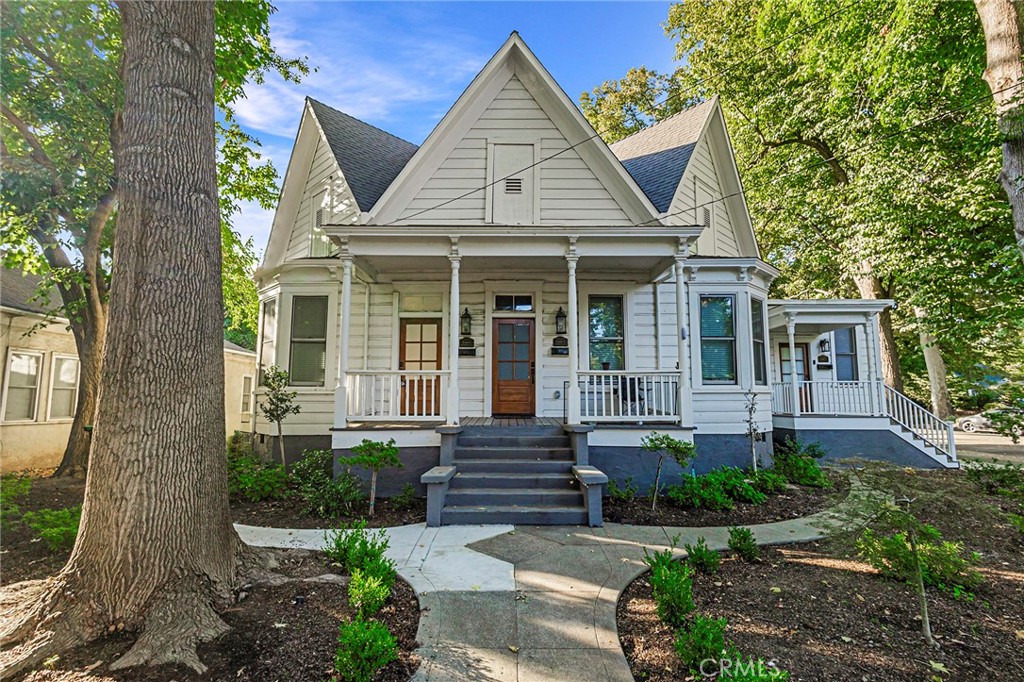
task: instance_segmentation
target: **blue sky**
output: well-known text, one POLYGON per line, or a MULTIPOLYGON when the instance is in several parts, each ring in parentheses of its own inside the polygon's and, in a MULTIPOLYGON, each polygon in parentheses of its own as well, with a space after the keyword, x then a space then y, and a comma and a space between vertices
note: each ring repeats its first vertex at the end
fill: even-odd
MULTIPOLYGON (((608 79, 621 77, 630 67, 644 65, 661 71, 673 67, 673 47, 661 28, 671 3, 665 2, 296 2, 277 0, 278 12, 271 17, 271 36, 279 51, 287 57, 306 56, 315 71, 298 85, 270 77, 264 84, 247 88, 247 99, 236 108, 243 127, 258 137, 281 175, 285 172, 304 97, 308 95, 419 145, 512 30, 517 30, 572 99, 608 79)), ((259 255, 265 248, 273 213, 248 204, 234 224, 243 235, 252 236, 259 255)))

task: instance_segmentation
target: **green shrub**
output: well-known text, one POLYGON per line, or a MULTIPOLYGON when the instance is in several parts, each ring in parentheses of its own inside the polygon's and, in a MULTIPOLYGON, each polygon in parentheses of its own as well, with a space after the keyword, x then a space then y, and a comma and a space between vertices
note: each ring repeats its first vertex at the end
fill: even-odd
POLYGON ((15 501, 28 494, 32 485, 32 480, 27 476, 12 473, 0 476, 0 522, 5 527, 9 527, 20 512, 20 507, 15 501))
POLYGON ((679 627, 684 623, 686 618, 694 609, 694 604, 692 596, 692 570, 689 565, 673 561, 669 566, 652 571, 651 578, 652 590, 658 616, 665 623, 674 627, 679 627))
POLYGON ((665 493, 670 502, 678 506, 686 508, 700 508, 712 510, 728 510, 733 508, 733 501, 726 493, 719 478, 704 476, 695 477, 686 476, 681 484, 668 486, 665 493))
POLYGON ((988 494, 1016 497, 1024 501, 1024 467, 1008 463, 994 463, 978 463, 964 469, 968 478, 977 484, 988 494))
POLYGON ((686 544, 684 547, 688 556, 688 562, 695 570, 707 574, 712 574, 717 573, 720 563, 720 556, 718 552, 710 549, 707 545, 705 538, 699 537, 695 545, 686 544))
POLYGON ((287 494, 288 477, 284 467, 279 464, 265 462, 251 454, 236 454, 232 456, 229 450, 228 463, 228 472, 229 494, 238 495, 252 502, 256 502, 268 499, 279 499, 287 494))
POLYGON ((725 633, 728 621, 724 618, 716 619, 697 613, 686 628, 680 628, 677 632, 674 647, 682 662, 695 674, 701 673, 700 666, 703 661, 710 660, 719 661, 723 659, 733 659, 738 657, 738 653, 733 645, 726 640, 725 633))
POLYGON ((292 465, 292 478, 297 488, 298 493, 305 503, 304 513, 323 518, 334 517, 351 513, 357 504, 365 498, 360 480, 347 470, 343 471, 335 478, 333 474, 333 452, 329 450, 305 450, 301 460, 292 465))
POLYGON ((622 488, 618 487, 615 481, 610 479, 607 485, 608 493, 612 500, 622 502, 627 502, 633 500, 636 496, 639 490, 633 483, 633 477, 629 476, 624 481, 622 488))
POLYGON ((658 459, 656 474, 651 494, 652 500, 652 511, 656 510, 657 503, 661 488, 661 475, 664 462, 666 457, 670 457, 684 470, 687 465, 696 455, 696 448, 694 443, 677 439, 665 433, 652 432, 641 439, 641 448, 648 452, 657 453, 658 459))
POLYGON ((253 455, 252 436, 250 434, 235 430, 227 439, 227 453, 229 460, 233 458, 253 455))
POLYGON ((664 550, 651 553, 644 547, 644 557, 643 561, 653 573, 662 570, 670 569, 677 563, 674 558, 673 550, 678 540, 678 536, 672 539, 671 547, 664 550))
POLYGON ((817 443, 804 444, 791 438, 787 438, 784 443, 777 448, 774 455, 774 468, 777 473, 783 475, 790 482, 799 485, 822 488, 829 486, 829 481, 817 462, 828 453, 817 443))
POLYGON ((342 682, 371 682, 378 670, 397 659, 397 641, 383 624, 358 618, 340 625, 338 643, 334 664, 337 679, 342 682))
POLYGON ((81 514, 81 505, 60 509, 41 509, 37 511, 27 512, 22 517, 23 522, 34 530, 39 538, 45 542, 51 552, 67 549, 73 546, 78 533, 81 514))
POLYGON ((789 672, 778 668, 760 658, 756 659, 750 658, 745 661, 740 657, 727 666, 723 662, 719 679, 731 680, 735 682, 787 682, 790 677, 789 672))
POLYGON ((1008 515, 1008 519, 1013 527, 1017 529, 1020 533, 1024 534, 1024 515, 1010 513, 1008 515))
MULTIPOLYGON (((927 524, 920 524, 916 543, 920 559, 923 584, 943 590, 966 589, 981 583, 981 576, 972 566, 976 559, 964 557, 962 543, 943 541, 938 530, 927 524)), ((913 584, 916 579, 915 562, 906 531, 897 531, 890 534, 878 533, 871 529, 866 529, 856 543, 859 556, 885 576, 913 584)))
POLYGON ((372 570, 366 571, 360 568, 355 568, 352 572, 348 588, 349 604, 358 611, 361 616, 372 615, 380 610, 391 594, 391 586, 385 577, 372 570))
POLYGON ((723 467, 707 473, 706 477, 714 480, 716 485, 720 486, 726 495, 734 501, 750 503, 755 505, 764 503, 767 498, 765 494, 755 489, 743 471, 734 467, 723 467))
POLYGON ((372 532, 366 530, 366 521, 360 521, 325 534, 325 554, 344 571, 351 575, 358 568, 367 573, 382 577, 394 576, 395 563, 386 557, 385 553, 389 546, 389 539, 383 529, 372 532))
POLYGON ((415 487, 410 483, 406 483, 399 494, 394 496, 390 500, 390 504, 391 508, 397 511, 401 511, 409 509, 414 505, 417 495, 415 487))
POLYGON ((729 532, 728 547, 745 561, 750 562, 756 562, 760 557, 760 549, 755 541, 751 529, 744 527, 730 527, 729 532))
POLYGON ((757 490, 768 495, 784 492, 788 483, 787 478, 773 469, 762 469, 751 476, 751 485, 757 490))

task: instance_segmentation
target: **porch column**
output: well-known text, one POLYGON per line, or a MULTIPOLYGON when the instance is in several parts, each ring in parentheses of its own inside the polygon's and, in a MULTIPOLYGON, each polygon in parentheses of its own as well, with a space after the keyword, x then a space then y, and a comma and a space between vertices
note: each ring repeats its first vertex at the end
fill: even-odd
POLYGON ((449 323, 448 362, 449 371, 447 403, 447 425, 459 425, 459 368, 458 353, 459 333, 460 283, 459 277, 461 258, 453 245, 453 251, 449 256, 451 267, 450 300, 449 305, 449 323))
POLYGON ((878 384, 879 380, 876 363, 878 358, 877 347, 878 342, 874 332, 873 316, 865 313, 865 320, 863 324, 865 338, 870 400, 870 407, 872 415, 879 415, 884 413, 884 395, 878 384))
POLYGON ((792 412, 795 417, 801 415, 800 400, 800 391, 798 383, 798 378, 796 358, 795 330, 796 324, 796 316, 794 312, 786 316, 786 325, 788 338, 790 361, 791 395, 793 406, 792 412))
POLYGON ((568 377, 569 385, 567 390, 568 424, 580 424, 580 395, 578 375, 579 352, 578 345, 579 332, 578 299, 576 272, 578 257, 575 253, 575 243, 571 243, 570 252, 566 257, 568 269, 568 334, 569 364, 568 377))
POLYGON ((338 351, 338 364, 337 383, 335 391, 335 409, 334 422, 336 427, 344 429, 347 425, 347 380, 349 365, 350 328, 353 259, 349 257, 342 257, 341 321, 338 351))
POLYGON ((689 336, 686 315, 688 299, 684 273, 685 256, 676 257, 674 268, 677 328, 676 333, 677 340, 678 376, 678 395, 677 399, 680 415, 680 426, 692 425, 694 420, 693 409, 689 336))

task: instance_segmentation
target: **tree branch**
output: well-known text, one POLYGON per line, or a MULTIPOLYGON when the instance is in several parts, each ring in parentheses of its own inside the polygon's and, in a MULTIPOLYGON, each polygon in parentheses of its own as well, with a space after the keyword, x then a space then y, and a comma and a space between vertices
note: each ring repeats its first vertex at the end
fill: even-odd
POLYGON ((26 123, 10 110, 5 103, 0 102, 0 112, 18 131, 30 148, 32 158, 50 173, 54 196, 64 194, 64 184, 54 164, 45 151, 42 145, 26 123))
POLYGON ((75 85, 78 91, 96 106, 104 115, 109 117, 112 113, 109 107, 105 106, 102 101, 95 97, 92 90, 86 84, 70 75, 47 53, 35 45, 25 36, 18 33, 18 40, 26 50, 50 68, 56 74, 61 77, 52 79, 66 93, 66 84, 69 82, 75 85))
POLYGON ((838 161, 835 154, 827 143, 817 138, 806 138, 799 134, 779 140, 767 140, 758 128, 758 134, 764 148, 763 153, 769 149, 792 145, 799 145, 807 147, 815 151, 829 167, 832 175, 837 184, 844 185, 849 184, 850 180, 846 171, 838 161))

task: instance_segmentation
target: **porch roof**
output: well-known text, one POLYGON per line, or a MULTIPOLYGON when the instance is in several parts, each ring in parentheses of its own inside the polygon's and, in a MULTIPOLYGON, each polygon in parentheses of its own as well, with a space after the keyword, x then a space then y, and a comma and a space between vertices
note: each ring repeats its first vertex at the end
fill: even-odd
POLYGON ((793 320, 799 332, 819 334, 864 323, 870 318, 895 305, 895 301, 888 299, 830 299, 808 300, 770 299, 768 303, 768 314, 769 330, 773 332, 786 332, 788 320, 793 320))
POLYGON ((407 272, 446 271, 450 268, 449 256, 461 256, 463 272, 490 272, 521 268, 526 258, 530 270, 564 270, 566 256, 572 252, 579 257, 579 271, 634 271, 652 279, 664 272, 678 255, 683 254, 701 233, 702 226, 675 226, 655 225, 639 227, 604 225, 587 226, 541 225, 500 226, 496 225, 428 225, 410 226, 328 225, 323 228, 325 233, 368 272, 395 273, 407 272))

